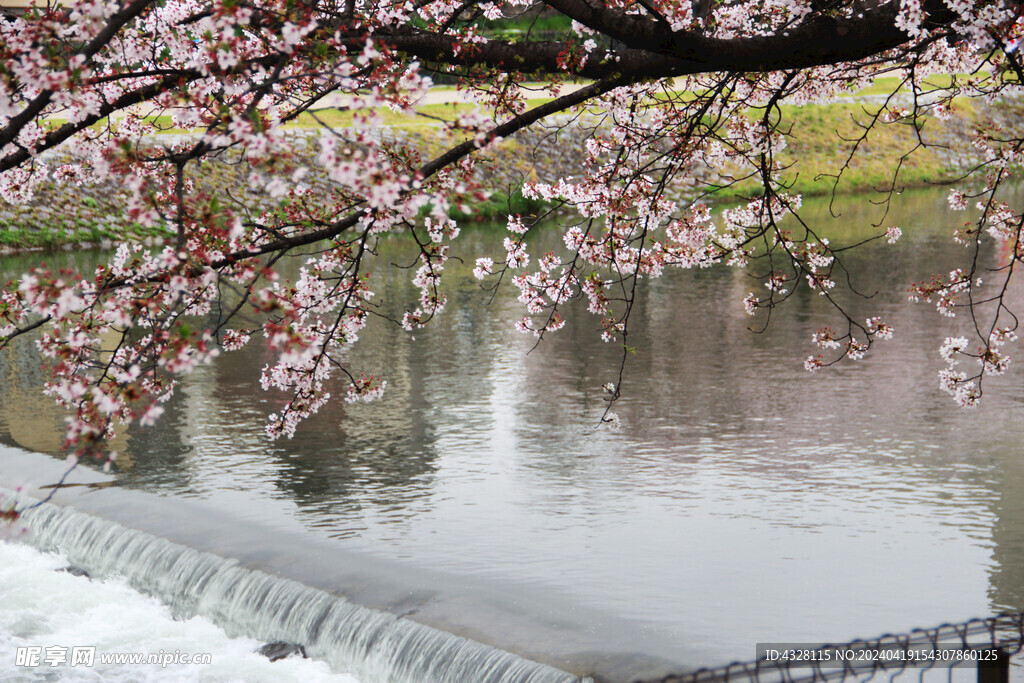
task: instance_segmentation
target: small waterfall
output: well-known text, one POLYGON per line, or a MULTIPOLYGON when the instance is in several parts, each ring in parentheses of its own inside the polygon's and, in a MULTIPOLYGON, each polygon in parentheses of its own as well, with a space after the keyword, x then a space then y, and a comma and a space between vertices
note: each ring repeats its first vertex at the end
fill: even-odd
POLYGON ((211 619, 231 635, 245 635, 266 641, 285 641, 303 644, 310 656, 327 661, 335 670, 352 672, 366 682, 451 683, 487 682, 570 683, 581 679, 559 670, 465 638, 380 611, 362 607, 299 583, 242 567, 237 561, 202 552, 63 507, 45 503, 26 512, 22 518, 31 531, 27 541, 41 550, 62 552, 71 563, 88 571, 94 577, 118 573, 138 590, 157 597, 184 618, 199 614, 211 619))

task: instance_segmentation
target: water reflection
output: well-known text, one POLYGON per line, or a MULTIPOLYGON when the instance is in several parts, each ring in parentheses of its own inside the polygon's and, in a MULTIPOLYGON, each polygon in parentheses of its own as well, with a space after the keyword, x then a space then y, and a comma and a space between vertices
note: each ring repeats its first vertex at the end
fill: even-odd
MULTIPOLYGON (((571 602, 631 620, 633 631, 619 631, 607 646, 702 664, 752 656, 755 642, 841 640, 974 616, 1002 608, 1024 608, 1024 515, 1021 504, 1024 395, 1018 369, 987 386, 983 408, 964 413, 937 390, 938 348, 950 322, 926 304, 911 305, 901 292, 909 282, 949 270, 960 253, 948 237, 964 216, 948 214, 943 192, 907 193, 885 220, 905 230, 898 248, 879 241, 843 256, 866 299, 846 298, 856 316, 882 315, 896 326, 896 340, 872 348, 870 360, 810 375, 801 370, 811 331, 836 319, 820 296, 801 292, 777 312, 765 334, 753 334, 741 300, 758 285, 743 271, 727 269, 671 273, 640 292, 620 413, 622 430, 595 429, 605 401, 600 385, 615 378, 621 348, 598 340, 598 321, 579 309, 564 330, 537 346, 511 328, 522 312, 508 291, 489 304, 464 263, 448 266, 450 309, 414 341, 392 325, 371 326, 349 358, 358 370, 386 376, 387 400, 370 406, 330 403, 290 440, 266 442, 261 424, 278 399, 258 391, 255 377, 270 357, 259 345, 221 359, 186 380, 158 428, 132 430, 122 442, 121 486, 213 499, 226 490, 245 497, 255 512, 294 516, 313 532, 355 549, 461 575, 486 577, 528 594, 532 585, 559 592, 571 602)), ((33 347, 23 345, 0 357, 0 425, 11 443, 56 454, 61 415, 37 394, 42 379, 33 347)), ((827 229, 833 244, 854 241, 881 212, 860 199, 836 204, 843 217, 827 229)), ((382 269, 382 298, 393 316, 416 297, 407 272, 382 269)), ((500 235, 493 229, 469 228, 464 235, 465 256, 499 252, 500 235)), ((384 261, 409 262, 404 244, 386 242, 379 251, 384 261)), ((555 247, 560 237, 552 230, 535 238, 535 253, 555 247)), ((824 219, 829 206, 809 203, 807 215, 824 219)))

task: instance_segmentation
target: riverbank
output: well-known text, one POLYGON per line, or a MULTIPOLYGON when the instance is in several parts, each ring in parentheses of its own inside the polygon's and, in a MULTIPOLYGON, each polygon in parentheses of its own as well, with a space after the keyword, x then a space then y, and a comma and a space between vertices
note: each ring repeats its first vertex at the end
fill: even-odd
MULTIPOLYGON (((954 182, 982 160, 969 140, 976 127, 1016 127, 1024 117, 1024 98, 1004 98, 990 103, 963 101, 947 120, 928 116, 919 130, 903 122, 876 126, 860 145, 855 161, 845 165, 863 122, 881 105, 878 96, 864 96, 823 105, 787 106, 782 110, 792 133, 779 156, 793 191, 809 196, 833 193, 849 194, 893 187, 893 170, 900 166, 895 189, 954 182), (919 142, 924 144, 901 161, 919 142)), ((123 240, 126 235, 141 239, 161 239, 160 230, 142 229, 122 213, 129 192, 114 185, 81 185, 47 182, 39 189, 31 202, 24 204, 0 204, 0 251, 65 248, 123 240)), ((490 220, 512 213, 530 213, 542 205, 524 199, 518 190, 524 178, 550 180, 577 175, 583 166, 586 131, 574 126, 528 129, 492 148, 477 169, 489 197, 484 200, 468 199, 453 215, 460 220, 490 220)), ((249 168, 230 159, 193 166, 191 177, 199 188, 216 196, 236 198, 254 213, 276 209, 280 200, 249 190, 249 168)), ((701 197, 727 202, 759 193, 755 179, 728 185, 722 176, 700 168, 673 188, 680 199, 701 197)), ((315 197, 328 197, 334 186, 317 160, 319 130, 299 128, 288 130, 296 162, 308 169, 304 181, 315 197)), ((429 154, 441 151, 444 145, 437 125, 394 125, 380 129, 380 136, 429 154)), ((182 135, 166 135, 168 142, 182 135)))

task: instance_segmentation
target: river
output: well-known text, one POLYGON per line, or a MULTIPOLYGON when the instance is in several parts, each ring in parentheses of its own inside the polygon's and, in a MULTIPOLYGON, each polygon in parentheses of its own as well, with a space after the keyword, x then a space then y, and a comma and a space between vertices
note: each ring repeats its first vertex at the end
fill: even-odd
MULTIPOLYGON (((186 377, 158 426, 133 429, 118 442, 118 469, 111 476, 89 475, 105 486, 67 491, 75 507, 218 554, 571 671, 615 680, 754 657, 757 642, 845 641, 1024 607, 1024 459, 1024 387, 1017 368, 987 382, 982 407, 965 412, 938 390, 939 344, 968 321, 939 316, 933 305, 907 302, 906 285, 949 270, 966 252, 950 238, 965 216, 948 212, 944 190, 905 192, 884 222, 904 229, 896 246, 880 240, 844 255, 859 290, 874 297, 847 300, 859 318, 879 314, 896 327, 895 340, 873 346, 867 359, 810 374, 802 368, 814 329, 837 321, 819 296, 802 291, 777 311, 764 334, 751 332, 742 297, 757 286, 742 269, 671 272, 646 286, 637 302, 617 430, 596 426, 605 400, 601 385, 616 378, 619 349, 598 339, 598 321, 579 309, 564 329, 538 346, 512 328, 522 311, 510 288, 491 301, 470 273, 475 255, 500 253, 500 229, 469 226, 460 239, 466 263, 447 266, 449 305, 442 317, 414 337, 391 325, 372 324, 349 356, 355 368, 387 378, 387 397, 377 405, 332 403, 301 427, 293 440, 266 441, 262 424, 279 399, 258 389, 258 371, 270 358, 258 342, 186 377)), ((0 434, 9 446, 0 471, 5 480, 47 484, 60 473, 61 412, 38 394, 42 376, 34 347, 22 345, 0 355, 0 434)), ((808 201, 805 213, 825 225, 833 245, 859 240, 881 211, 862 197, 837 202, 838 220, 829 221, 827 203, 808 201)), ((408 271, 393 269, 381 278, 381 299, 397 313, 415 298, 408 271)), ((387 241, 380 252, 398 263, 412 260, 403 243, 387 241)), ((83 262, 91 256, 67 253, 46 257, 52 265, 83 262)), ((550 229, 534 239, 537 253, 560 238, 550 229)), ((9 258, 8 271, 24 269, 32 258, 9 258)))

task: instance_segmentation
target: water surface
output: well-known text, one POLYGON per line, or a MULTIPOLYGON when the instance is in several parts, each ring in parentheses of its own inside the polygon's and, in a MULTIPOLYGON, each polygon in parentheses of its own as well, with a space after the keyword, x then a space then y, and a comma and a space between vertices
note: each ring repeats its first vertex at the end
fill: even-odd
MULTIPOLYGON (((310 556, 383 567, 422 592, 415 607, 431 619, 426 603, 445 605, 433 619, 484 641, 576 671, 628 678, 640 661, 676 666, 713 665, 754 656, 755 642, 843 641, 1024 607, 1024 473, 1019 444, 1024 443, 1024 388, 1017 368, 987 384, 982 408, 964 412, 938 390, 938 346, 968 321, 939 317, 933 305, 908 303, 906 285, 949 270, 967 253, 950 238, 965 216, 947 212, 944 191, 906 193, 884 221, 905 231, 895 247, 879 240, 844 256, 864 299, 846 298, 856 316, 881 315, 896 326, 896 339, 873 347, 867 359, 810 375, 801 368, 815 328, 839 322, 819 296, 802 291, 775 313, 767 331, 753 334, 741 300, 759 285, 742 269, 671 272, 642 290, 635 313, 618 430, 596 428, 605 403, 601 385, 616 378, 621 347, 599 341, 598 321, 580 308, 562 331, 539 346, 512 328, 522 311, 510 289, 490 299, 470 274, 473 257, 501 252, 499 229, 466 228, 462 241, 466 263, 447 266, 449 308, 436 323, 411 335, 385 323, 369 327, 350 358, 357 370, 385 376, 389 389, 382 403, 363 406, 332 402, 291 440, 267 442, 262 422, 280 398, 260 391, 256 377, 271 356, 257 343, 187 377, 160 424, 122 437, 114 487, 87 494, 107 515, 144 516, 142 492, 175 501, 192 500, 242 537, 263 539, 236 552, 264 559, 276 554, 291 558, 292 572, 341 592, 360 591, 307 558, 297 557, 291 538, 316 545, 310 556), (496 600, 545 626, 471 618, 496 600)), ((62 415, 37 393, 42 377, 34 348, 23 346, 0 355, 0 428, 9 443, 36 452, 58 454, 62 415)), ((834 245, 859 240, 881 212, 863 198, 837 204, 842 216, 826 229, 834 245)), ((393 271, 382 284, 381 299, 398 315, 416 296, 405 271, 393 271)), ((205 532, 171 514, 150 523, 199 538, 205 532)), ((403 244, 386 242, 380 252, 398 263, 413 258, 403 244)), ((537 236, 534 253, 558 245, 557 232, 537 236)), ((827 206, 808 202, 807 214, 825 221, 827 206)))

